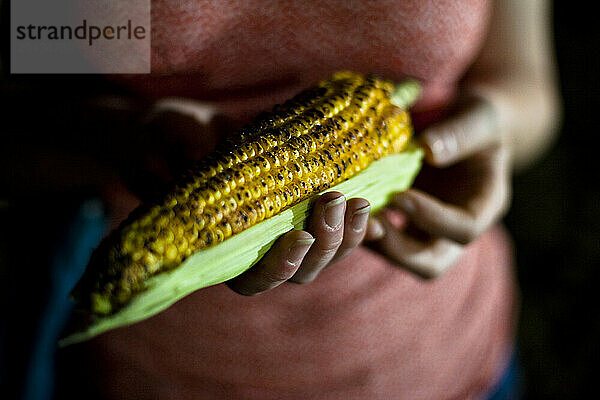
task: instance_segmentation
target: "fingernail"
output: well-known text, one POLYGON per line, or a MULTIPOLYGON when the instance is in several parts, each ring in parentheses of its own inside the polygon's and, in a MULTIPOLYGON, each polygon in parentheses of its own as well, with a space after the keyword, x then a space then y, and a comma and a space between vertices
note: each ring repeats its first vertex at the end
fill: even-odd
POLYGON ((341 225, 343 221, 345 211, 344 202, 345 204, 345 199, 344 195, 334 199, 325 204, 325 208, 324 217, 326 225, 333 230, 338 229, 341 225))
POLYGON ((385 234, 385 231, 383 227, 380 222, 374 219, 373 219, 369 222, 369 226, 370 234, 369 232, 370 239, 375 240, 382 238, 385 234))
POLYGON ((399 206, 402 210, 403 211, 407 213, 413 213, 415 209, 415 205, 414 201, 409 198, 405 196, 401 196, 398 201, 399 206))
POLYGON ((368 219, 370 210, 370 206, 366 206, 359 209, 354 212, 351 223, 352 229, 356 232, 360 232, 364 230, 366 226, 368 219))
POLYGON ((444 153, 445 149, 445 144, 443 140, 441 139, 434 139, 430 145, 431 152, 432 152, 434 157, 438 155, 438 157, 444 153))
POLYGON ((433 130, 424 133, 421 138, 421 142, 425 144, 426 150, 428 154, 429 161, 437 165, 444 165, 458 153, 458 143, 455 135, 450 134, 433 130))
POLYGON ((310 239, 298 239, 290 249, 287 258, 287 262, 292 265, 296 265, 301 262, 315 240, 314 238, 310 239))

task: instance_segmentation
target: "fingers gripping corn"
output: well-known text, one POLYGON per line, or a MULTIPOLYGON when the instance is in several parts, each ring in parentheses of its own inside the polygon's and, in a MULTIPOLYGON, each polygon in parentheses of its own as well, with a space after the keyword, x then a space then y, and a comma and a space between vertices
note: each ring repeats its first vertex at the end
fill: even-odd
POLYGON ((94 253, 88 269, 74 292, 80 302, 95 314, 111 314, 127 303, 133 296, 144 288, 144 282, 152 276, 176 267, 195 252, 215 245, 290 207, 311 196, 352 177, 381 157, 401 151, 409 141, 411 129, 408 113, 389 102, 395 86, 390 82, 349 72, 341 72, 259 117, 236 136, 227 140, 219 149, 203 159, 180 180, 169 193, 159 201, 135 211, 94 253))

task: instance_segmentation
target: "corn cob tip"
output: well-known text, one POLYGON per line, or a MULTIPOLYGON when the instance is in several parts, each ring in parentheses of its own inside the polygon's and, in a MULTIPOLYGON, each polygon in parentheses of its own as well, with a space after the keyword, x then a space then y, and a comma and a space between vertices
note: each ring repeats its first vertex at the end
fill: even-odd
POLYGON ((422 88, 418 80, 410 79, 399 83, 396 85, 390 97, 390 102, 394 105, 400 108, 405 110, 409 108, 418 100, 422 92, 422 88))

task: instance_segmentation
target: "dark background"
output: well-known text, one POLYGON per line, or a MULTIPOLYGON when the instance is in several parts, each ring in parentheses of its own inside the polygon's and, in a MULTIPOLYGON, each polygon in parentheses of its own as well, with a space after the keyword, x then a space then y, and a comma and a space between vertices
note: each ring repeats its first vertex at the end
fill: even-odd
POLYGON ((554 22, 556 53, 564 108, 563 124, 558 141, 550 152, 532 168, 515 176, 513 206, 506 219, 506 223, 515 240, 519 282, 522 290, 522 306, 519 335, 521 354, 526 373, 528 397, 541 399, 556 398, 586 398, 595 391, 600 333, 600 314, 597 304, 597 288, 600 283, 600 203, 598 130, 600 98, 600 34, 596 13, 586 7, 573 8, 574 2, 554 1, 554 22))
MULTIPOLYGON (((563 104, 563 122, 560 136, 551 150, 533 167, 515 176, 513 205, 505 221, 514 238, 522 305, 519 328, 519 349, 525 375, 526 398, 535 399, 584 398, 596 384, 595 370, 600 338, 600 312, 595 304, 596 286, 600 284, 600 196, 598 177, 600 155, 597 143, 600 99, 600 55, 597 13, 580 7, 576 9, 573 2, 556 1, 554 7, 555 42, 563 104)), ((0 398, 17 398, 29 356, 30 343, 36 328, 36 318, 42 308, 48 278, 44 266, 72 212, 72 205, 89 194, 80 188, 66 199, 51 193, 23 192, 17 206, 0 207, 0 384, 0 398)), ((19 164, 13 170, 5 160, 23 164, 37 161, 34 156, 5 151, 15 142, 20 142, 33 129, 32 140, 40 146, 51 143, 59 147, 71 146, 63 116, 80 112, 81 99, 95 91, 111 91, 105 85, 88 78, 38 77, 9 76, 4 63, 0 85, 1 116, 20 121, 22 128, 17 132, 3 122, 0 126, 0 168, 0 176, 17 173, 19 164), (49 106, 44 114, 18 108, 14 104, 26 104, 27 97, 34 94, 49 106), (67 99, 68 108, 54 106, 67 99), (20 89, 26 81, 28 89, 20 89)), ((7 33, 7 14, 2 8, 2 32, 7 33)), ((6 34, 1 47, 5 61, 8 47, 6 34)), ((11 191, 11 187, 1 187, 0 198, 11 191)), ((93 143, 92 147, 102 148, 103 143, 93 143)), ((44 180, 44 174, 40 173, 40 183, 44 180)))

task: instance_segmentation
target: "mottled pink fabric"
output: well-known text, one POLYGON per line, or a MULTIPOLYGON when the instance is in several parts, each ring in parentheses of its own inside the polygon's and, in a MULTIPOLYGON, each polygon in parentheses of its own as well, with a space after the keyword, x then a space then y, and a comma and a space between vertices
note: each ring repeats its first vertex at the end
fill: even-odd
MULTIPOLYGON (((496 227, 469 245, 461 260, 441 278, 424 281, 362 246, 348 258, 326 269, 309 285, 286 284, 256 297, 241 297, 222 285, 203 289, 186 298, 167 311, 133 326, 107 333, 85 345, 92 353, 95 379, 110 398, 345 399, 406 399, 477 398, 496 381, 511 349, 515 318, 515 295, 510 243, 501 227, 496 227)), ((131 77, 126 83, 150 96, 181 95, 212 101, 224 113, 241 121, 297 92, 301 88, 341 68, 375 73, 395 80, 410 74, 424 81, 425 95, 418 108, 424 110, 439 107, 451 100, 457 82, 475 56, 483 38, 489 10, 489 2, 476 0, 446 1, 420 0, 365 2, 243 2, 239 1, 177 2, 161 0, 153 2, 153 77, 131 77)))
POLYGON ((409 76, 417 78, 426 86, 420 108, 447 102, 454 92, 456 83, 475 56, 482 42, 490 12, 490 2, 486 0, 383 0, 366 2, 341 0, 317 2, 295 1, 257 1, 219 0, 175 2, 170 0, 153 0, 152 5, 152 76, 131 76, 127 81, 136 88, 153 97, 161 97, 166 95, 183 96, 215 101, 223 112, 234 117, 247 119, 277 102, 282 102, 300 90, 340 69, 377 74, 395 81, 409 76))
POLYGON ((364 248, 359 248, 346 260, 331 266, 309 285, 284 284, 273 290, 255 297, 241 297, 222 285, 201 290, 179 302, 170 310, 129 328, 107 333, 93 342, 96 362, 108 367, 95 373, 108 394, 116 398, 160 398, 161 392, 166 398, 299 399, 317 398, 338 399, 405 399, 476 398, 497 379, 510 352, 514 323, 514 294, 510 245, 502 229, 495 228, 470 245, 459 263, 439 279, 428 281, 420 279, 364 248))

